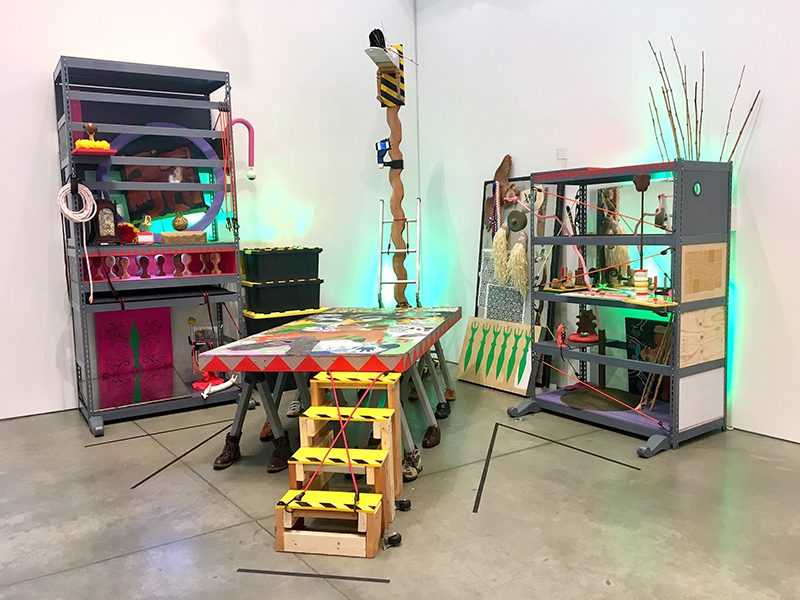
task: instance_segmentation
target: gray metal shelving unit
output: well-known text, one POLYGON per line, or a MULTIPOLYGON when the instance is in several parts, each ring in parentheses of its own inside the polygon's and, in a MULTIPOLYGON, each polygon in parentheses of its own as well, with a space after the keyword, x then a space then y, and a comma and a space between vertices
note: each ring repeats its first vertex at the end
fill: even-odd
MULTIPOLYGON (((672 226, 668 232, 644 234, 644 246, 669 248, 671 289, 676 306, 656 308, 629 303, 618 299, 571 295, 535 290, 531 293, 532 300, 544 300, 552 306, 561 304, 635 310, 645 315, 649 312, 668 317, 672 323, 670 330, 672 353, 669 361, 663 365, 636 359, 615 357, 598 352, 595 344, 570 343, 568 348, 560 348, 546 331, 532 347, 532 364, 535 373, 537 356, 548 362, 560 359, 578 361, 581 380, 587 381, 587 364, 607 365, 670 377, 669 402, 650 414, 660 422, 655 423, 631 411, 607 411, 576 409, 562 402, 563 388, 551 389, 548 375, 545 388, 507 410, 510 416, 517 417, 545 410, 608 427, 648 439, 636 449, 639 456, 648 457, 667 448, 677 449, 680 443, 697 436, 724 429, 727 416, 727 314, 730 246, 731 163, 676 160, 668 162, 606 169, 586 168, 535 173, 531 175, 532 186, 555 185, 559 195, 565 196, 567 187, 577 187, 576 198, 588 203, 589 186, 602 186, 631 181, 635 175, 645 173, 672 182, 672 226)), ((550 245, 554 247, 550 278, 557 277, 563 249, 573 245, 640 245, 641 235, 602 236, 587 232, 586 209, 576 211, 577 234, 573 237, 558 235, 535 237, 535 219, 531 218, 530 235, 532 246, 550 245)), ((558 200, 555 209, 558 218, 564 219, 564 200, 558 200)), ((555 311, 548 309, 549 331, 555 330, 555 311)), ((611 341, 608 347, 625 348, 625 342, 611 341)), ((531 282, 538 266, 531 263, 531 282)))
MULTIPOLYGON (((222 169, 220 142, 221 132, 213 127, 212 111, 230 111, 230 82, 228 72, 139 64, 62 56, 53 74, 55 93, 61 181, 65 185, 74 174, 97 196, 115 192, 138 191, 185 191, 218 192, 223 190, 223 181, 192 183, 97 180, 93 175, 100 166, 107 170, 123 166, 162 167, 190 167, 209 170, 222 169), (92 121, 98 125, 97 139, 112 140, 119 135, 182 138, 215 150, 216 157, 171 158, 167 157, 118 155, 103 157, 72 154, 74 138, 82 134, 85 121, 92 121), (211 99, 213 93, 221 99, 211 99)), ((124 296, 124 309, 203 305, 207 300, 216 305, 217 323, 222 323, 222 303, 235 302, 241 307, 242 295, 238 256, 238 227, 232 227, 231 241, 202 244, 141 246, 143 253, 184 253, 221 251, 235 254, 235 271, 220 275, 114 280, 112 289, 106 281, 94 281, 95 300, 89 304, 89 284, 84 278, 85 258, 82 226, 63 218, 64 250, 74 335, 76 386, 80 409, 95 436, 103 435, 104 422, 236 400, 239 389, 235 387, 204 398, 190 386, 184 375, 176 371, 173 391, 159 400, 106 408, 101 406, 97 376, 93 371, 93 357, 96 347, 90 336, 94 314, 122 309, 118 296, 124 296)), ((87 249, 90 258, 114 255, 127 246, 89 245, 87 249)), ((75 209, 79 199, 71 197, 70 208, 75 209)), ((243 331, 244 323, 239 315, 239 329, 243 331)))

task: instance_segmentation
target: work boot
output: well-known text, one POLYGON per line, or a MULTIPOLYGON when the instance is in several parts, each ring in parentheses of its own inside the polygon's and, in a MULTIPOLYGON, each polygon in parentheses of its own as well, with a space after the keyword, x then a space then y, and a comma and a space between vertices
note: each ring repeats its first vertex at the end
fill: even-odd
POLYGON ((450 416, 451 410, 450 406, 447 402, 437 403, 434 415, 437 420, 441 420, 445 419, 450 416))
POLYGON ((289 443, 288 433, 282 437, 274 439, 275 449, 267 469, 267 473, 276 473, 288 468, 288 459, 291 457, 292 453, 289 443))
POLYGON ((213 467, 216 470, 220 470, 225 469, 232 465, 241 455, 239 444, 240 436, 233 436, 229 434, 226 435, 224 447, 222 453, 214 460, 213 467))
POLYGON ((271 441, 274 437, 271 426, 270 421, 266 420, 261 430, 259 438, 261 442, 266 442, 271 441))
POLYGON ((436 446, 440 443, 441 439, 441 432, 438 426, 429 426, 424 435, 422 445, 425 448, 431 448, 436 446))
POLYGON ((406 454, 412 464, 419 474, 423 469, 423 464, 421 456, 419 449, 415 447, 413 451, 406 454))

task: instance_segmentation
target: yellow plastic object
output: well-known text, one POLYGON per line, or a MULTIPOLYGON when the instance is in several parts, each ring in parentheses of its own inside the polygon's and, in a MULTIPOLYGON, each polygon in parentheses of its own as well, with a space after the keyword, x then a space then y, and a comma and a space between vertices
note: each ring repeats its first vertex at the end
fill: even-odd
POLYGON ((100 140, 79 139, 75 141, 75 149, 99 149, 110 150, 110 144, 108 141, 100 140))
POLYGON ((294 316, 300 316, 314 314, 328 310, 327 306, 326 307, 317 308, 285 311, 281 312, 259 313, 248 310, 242 310, 243 315, 252 319, 265 319, 294 316))
MULTIPOLYGON (((381 375, 377 372, 332 372, 332 378, 334 383, 339 382, 356 382, 370 384, 380 375, 375 383, 388 384, 393 384, 399 381, 402 375, 401 373, 390 373, 381 375)), ((313 381, 325 383, 330 383, 331 379, 326 372, 321 372, 313 377, 313 381)))
MULTIPOLYGON (((395 411, 396 410, 385 408, 365 408, 341 407, 340 411, 343 421, 352 415, 351 421, 356 422, 389 422, 395 411)), ((302 416, 307 419, 317 421, 338 421, 338 416, 336 406, 312 406, 305 411, 302 416)))
MULTIPOLYGON (((349 454, 352 465, 363 467, 379 467, 387 460, 388 450, 350 449, 349 454)), ((305 447, 297 450, 288 462, 294 464, 315 465, 320 464, 328 451, 328 448, 305 447)), ((345 448, 332 448, 325 459, 323 464, 329 466, 343 466, 348 464, 348 456, 345 448)))
POLYGON ((295 509, 349 512, 353 511, 371 514, 376 512, 382 501, 382 494, 368 493, 359 493, 357 507, 354 502, 355 496, 353 492, 330 491, 309 490, 304 493, 301 500, 295 500, 301 490, 288 490, 276 506, 285 506, 288 510, 295 509))

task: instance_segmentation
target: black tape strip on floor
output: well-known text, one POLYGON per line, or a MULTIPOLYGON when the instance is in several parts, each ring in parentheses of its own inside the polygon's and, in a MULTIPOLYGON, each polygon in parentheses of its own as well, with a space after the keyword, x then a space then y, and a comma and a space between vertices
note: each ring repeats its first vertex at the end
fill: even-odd
POLYGON ((187 455, 231 427, 233 423, 229 423, 221 429, 170 461, 146 477, 129 488, 132 490, 138 487, 150 479, 187 455))
POLYGON ((482 474, 477 491, 472 513, 477 513, 479 508, 488 472, 498 428, 501 427, 537 438, 561 446, 622 466, 641 472, 641 468, 586 450, 567 444, 563 442, 527 431, 496 422, 494 428, 489 444, 482 474))
POLYGON ((641 471, 641 468, 600 454, 596 453, 556 440, 520 429, 509 426, 501 423, 497 423, 499 426, 550 442, 554 444, 572 449, 582 453, 596 457, 609 462, 635 470, 641 471))
POLYGON ((232 420, 229 418, 216 421, 191 425, 165 430, 133 436, 111 440, 92 443, 85 445, 84 448, 92 447, 141 438, 168 433, 202 427, 215 424, 224 423, 232 420))
POLYGON ((287 571, 280 571, 260 569, 240 568, 236 570, 238 573, 259 574, 286 576, 309 578, 316 578, 336 580, 353 581, 373 583, 381 583, 386 584, 390 583, 390 579, 380 578, 352 576, 310 573, 287 571))
POLYGON ((477 513, 479 508, 482 495, 486 479, 488 474, 490 461, 492 456, 493 449, 497 433, 499 427, 499 423, 495 423, 495 424, 488 448, 483 470, 477 492, 473 508, 473 513, 477 513))

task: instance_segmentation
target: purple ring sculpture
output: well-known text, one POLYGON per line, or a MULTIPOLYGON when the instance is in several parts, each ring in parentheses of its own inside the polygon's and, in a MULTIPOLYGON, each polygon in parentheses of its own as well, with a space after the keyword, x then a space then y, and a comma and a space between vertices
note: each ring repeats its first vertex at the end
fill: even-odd
MULTIPOLYGON (((206 213, 199 221, 188 227, 188 231, 199 231, 204 230, 214 221, 222 206, 224 199, 224 191, 216 191, 206 213)), ((198 137, 176 136, 183 137, 195 145, 208 160, 219 160, 218 156, 211 145, 204 138, 198 137)), ((111 148, 119 151, 135 140, 144 136, 137 134, 119 134, 110 141, 111 148)), ((109 161, 103 161, 97 168, 96 175, 97 181, 105 181, 109 170, 109 161)), ((146 126, 184 128, 174 123, 163 122, 146 123, 146 126)), ((215 183, 224 181, 223 168, 215 167, 213 171, 215 183)), ((160 241, 160 234, 155 234, 156 241, 160 241)))

